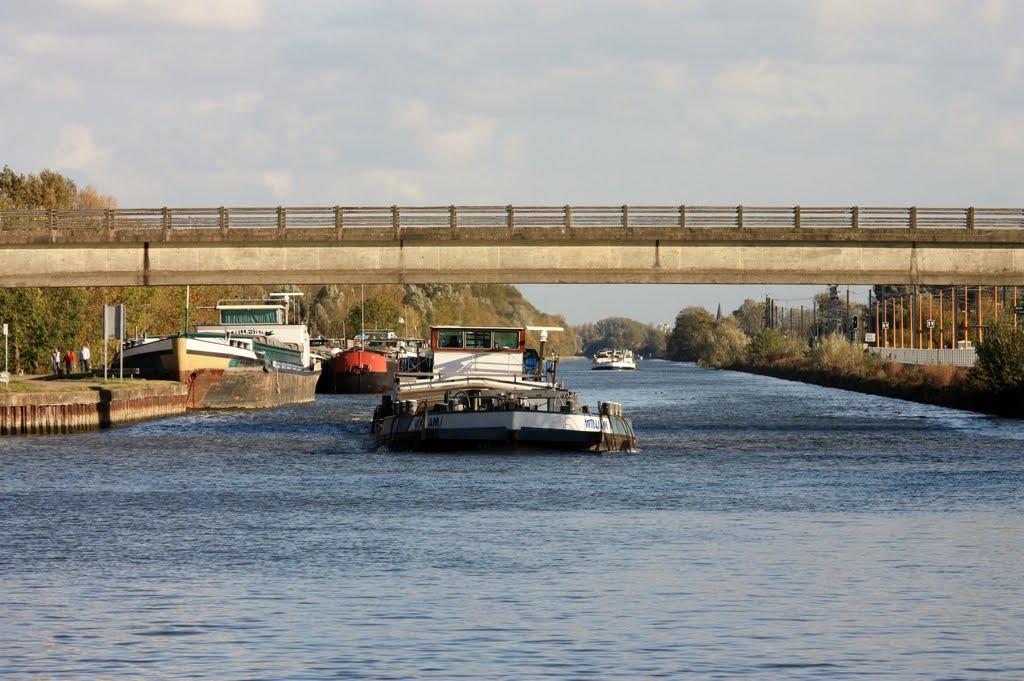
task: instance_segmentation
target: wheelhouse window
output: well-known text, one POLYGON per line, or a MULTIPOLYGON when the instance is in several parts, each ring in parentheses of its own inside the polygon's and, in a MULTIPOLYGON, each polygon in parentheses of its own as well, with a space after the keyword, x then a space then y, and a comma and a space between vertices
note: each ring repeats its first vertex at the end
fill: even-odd
POLYGON ((494 331, 494 349, 509 349, 518 350, 520 346, 519 335, 519 331, 494 331))
POLYGON ((491 330, 468 330, 465 333, 466 349, 491 349, 491 330))
POLYGON ((438 330, 438 347, 445 348, 463 348, 463 332, 460 330, 438 330))

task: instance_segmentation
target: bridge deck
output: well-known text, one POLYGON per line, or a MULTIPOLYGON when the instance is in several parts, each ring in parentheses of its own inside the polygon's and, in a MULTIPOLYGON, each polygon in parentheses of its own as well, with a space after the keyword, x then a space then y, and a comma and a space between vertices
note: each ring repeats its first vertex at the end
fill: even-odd
POLYGON ((758 283, 943 284, 956 283, 1018 285, 1024 282, 1024 210, 969 208, 631 206, 517 207, 513 206, 335 207, 321 208, 178 208, 0 212, 0 286, 286 283, 497 283, 758 283))

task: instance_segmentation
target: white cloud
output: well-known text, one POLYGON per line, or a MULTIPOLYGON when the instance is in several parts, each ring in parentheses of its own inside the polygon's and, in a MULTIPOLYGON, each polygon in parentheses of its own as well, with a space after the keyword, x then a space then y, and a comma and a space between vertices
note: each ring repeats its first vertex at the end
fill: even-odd
POLYGON ((71 98, 78 97, 82 92, 82 87, 80 83, 74 79, 63 77, 56 77, 48 80, 36 79, 31 80, 31 86, 34 92, 43 96, 61 98, 71 98))
POLYGON ((952 102, 940 112, 941 138, 940 149, 945 150, 945 162, 960 164, 967 162, 980 165, 1001 164, 1001 159, 1016 158, 1024 149, 1024 112, 1007 112, 993 113, 985 107, 983 102, 974 97, 964 96, 952 102))
POLYGON ((750 96, 756 98, 766 99, 779 98, 786 94, 787 86, 786 80, 776 67, 766 61, 762 60, 757 62, 739 63, 731 65, 715 79, 719 89, 729 94, 750 96))
POLYGON ((223 112, 228 113, 248 113, 254 111, 263 100, 263 94, 256 92, 245 92, 226 96, 220 99, 206 98, 196 101, 192 106, 192 111, 199 114, 223 112))
POLYGON ((291 193, 293 185, 293 179, 291 173, 284 171, 267 171, 262 174, 261 179, 263 185, 269 189, 276 197, 281 198, 285 197, 291 193))
POLYGON ((71 33, 42 31, 20 33, 10 42, 20 56, 33 58, 33 63, 43 63, 46 58, 56 56, 66 60, 60 65, 63 69, 72 68, 78 63, 98 55, 111 54, 114 44, 109 37, 84 36, 71 33))
POLYGON ((425 193, 422 187, 415 180, 415 176, 412 172, 377 169, 367 172, 365 177, 367 181, 369 194, 373 195, 395 197, 396 201, 400 199, 412 201, 420 201, 424 199, 425 193))
POLYGON ((250 31, 260 28, 264 23, 267 13, 265 0, 71 0, 75 5, 98 14, 113 15, 158 26, 168 25, 194 29, 240 31, 250 31))
POLYGON ((930 24, 939 21, 952 12, 952 5, 956 4, 954 0, 903 0, 896 2, 889 0, 858 0, 854 3, 847 0, 824 0, 813 4, 821 21, 827 25, 853 30, 894 23, 903 25, 930 24))
POLYGON ((0 81, 6 81, 14 79, 18 75, 19 70, 14 59, 9 57, 0 56, 0 81))
POLYGON ((1005 62, 1001 81, 1003 86, 1009 88, 1015 86, 1021 74, 1022 68, 1024 65, 1024 50, 1020 47, 1015 46, 1008 49, 1005 56, 1005 62))
POLYGON ((490 118, 476 117, 469 120, 460 127, 450 129, 429 134, 426 139, 427 145, 433 157, 443 161, 454 161, 465 160, 480 155, 493 146, 495 133, 499 125, 499 120, 490 118))
POLYGON ((424 101, 416 99, 414 100, 403 100, 393 104, 390 119, 395 127, 414 130, 421 130, 429 127, 433 118, 430 108, 424 101))
POLYGON ((823 85, 807 73, 798 74, 781 68, 765 60, 731 64, 711 80, 720 115, 749 124, 754 124, 786 118, 816 116, 825 113, 828 107, 816 86, 823 85))
POLYGON ((651 62, 647 66, 651 81, 655 88, 661 93, 672 94, 684 93, 692 87, 694 80, 691 75, 689 67, 685 64, 680 64, 657 62, 651 62))
POLYGON ((68 124, 63 127, 61 133, 61 141, 57 151, 56 166, 76 170, 87 170, 103 164, 110 155, 110 151, 97 145, 94 140, 92 129, 79 124, 68 124))
POLYGON ((421 142, 433 160, 448 161, 466 160, 478 156, 493 146, 496 132, 499 126, 498 119, 481 116, 462 116, 447 125, 441 120, 441 116, 432 111, 428 103, 419 99, 400 100, 393 104, 389 120, 394 127, 411 131, 420 135, 421 142))
POLYGON ((983 23, 993 26, 1001 26, 1008 18, 1010 11, 1007 0, 990 0, 980 7, 980 16, 983 23))
POLYGON ((62 46, 62 40, 52 33, 42 32, 35 32, 15 38, 15 42, 23 51, 35 54, 43 54, 55 52, 60 50, 62 46))

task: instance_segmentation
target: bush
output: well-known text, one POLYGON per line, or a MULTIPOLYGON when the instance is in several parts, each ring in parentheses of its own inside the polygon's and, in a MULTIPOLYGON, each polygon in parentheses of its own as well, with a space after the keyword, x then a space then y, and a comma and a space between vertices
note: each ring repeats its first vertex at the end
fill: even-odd
POLYGON ((999 393, 1024 388, 1024 328, 1016 328, 1012 320, 1004 319, 987 330, 984 339, 977 347, 977 361, 968 376, 973 388, 994 393, 999 393))
POLYGON ((751 338, 747 352, 747 361, 753 364, 774 364, 786 359, 801 357, 803 353, 803 348, 800 342, 787 336, 777 329, 757 329, 751 338))
POLYGON ((841 336, 833 334, 822 338, 809 352, 809 359, 811 364, 821 371, 836 374, 867 374, 866 369, 872 364, 873 356, 869 356, 860 344, 853 343, 841 336))

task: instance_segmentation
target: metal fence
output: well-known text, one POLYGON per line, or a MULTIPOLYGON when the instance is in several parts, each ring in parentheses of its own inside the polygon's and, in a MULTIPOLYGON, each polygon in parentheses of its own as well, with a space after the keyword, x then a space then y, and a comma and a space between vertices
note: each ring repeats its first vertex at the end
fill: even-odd
POLYGON ((926 365, 932 364, 937 365, 949 365, 961 367, 973 367, 976 361, 976 348, 935 349, 875 348, 871 347, 869 351, 887 359, 903 364, 926 365))
POLYGON ((550 228, 573 229, 601 228, 759 229, 802 230, 826 229, 883 230, 1024 230, 1024 209, 986 208, 870 207, 653 206, 412 206, 242 207, 0 211, 0 230, 32 229, 162 230, 331 229, 504 228, 550 228))

